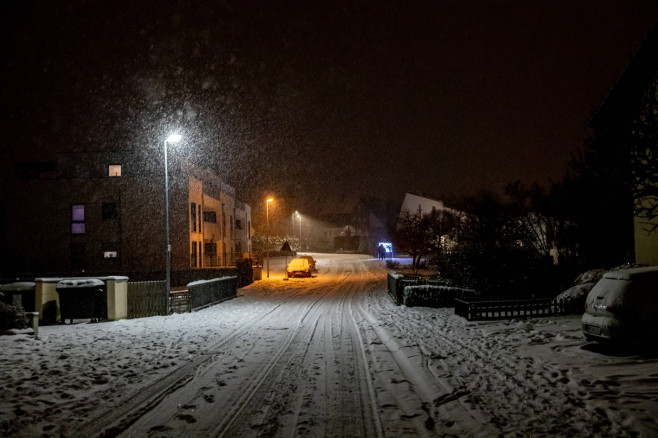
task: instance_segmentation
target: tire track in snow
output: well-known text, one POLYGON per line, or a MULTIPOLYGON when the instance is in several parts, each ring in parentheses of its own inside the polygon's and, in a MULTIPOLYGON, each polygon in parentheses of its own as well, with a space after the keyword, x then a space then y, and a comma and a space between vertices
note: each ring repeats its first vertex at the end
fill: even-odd
MULTIPOLYGON (((193 433, 211 436, 255 435, 271 435, 281 426, 271 419, 275 419, 281 414, 279 406, 274 406, 270 396, 275 389, 285 394, 286 388, 274 388, 275 384, 281 384, 281 377, 288 368, 295 365, 291 360, 305 354, 310 339, 314 336, 319 319, 323 312, 324 297, 339 289, 352 272, 346 270, 337 282, 309 282, 307 293, 294 293, 298 299, 285 299, 286 306, 290 305, 300 307, 303 312, 286 310, 283 314, 295 316, 295 329, 287 332, 284 340, 279 336, 277 340, 278 349, 268 356, 267 361, 260 366, 261 371, 256 378, 242 379, 237 386, 230 383, 221 391, 211 388, 215 363, 221 367, 218 361, 206 364, 205 369, 198 372, 194 379, 163 400, 158 407, 145 415, 143 420, 126 432, 126 435, 138 435, 154 433, 158 435, 173 436, 179 433, 193 433), (227 395, 231 398, 222 405, 220 414, 206 406, 205 399, 217 401, 227 395), (305 300, 299 305, 299 295, 304 295, 305 300), (239 394, 241 398, 231 397, 232 393, 239 394)), ((265 325, 261 322, 254 329, 254 333, 243 333, 233 344, 248 337, 255 337, 265 325)), ((223 345, 224 350, 231 349, 237 350, 240 345, 223 345)), ((275 325, 279 316, 272 316, 275 325)), ((241 357, 233 363, 239 363, 243 361, 241 357)), ((289 393, 294 392, 297 388, 291 387, 289 393)), ((248 351, 240 354, 244 356, 249 355, 248 351)), ((329 271, 338 272, 332 267, 329 271)), ((331 305, 331 299, 326 301, 331 305)))
POLYGON ((277 309, 293 298, 289 299, 247 321, 224 338, 206 348, 207 352, 199 355, 191 361, 186 363, 150 385, 122 398, 111 406, 107 406, 73 433, 77 436, 85 436, 98 435, 104 437, 112 437, 117 436, 141 418, 157 407, 163 399, 192 380, 199 369, 215 359, 209 352, 221 350, 242 336, 260 321, 275 314, 277 309))
POLYGON ((309 328, 309 320, 318 312, 319 304, 324 297, 331 292, 331 289, 322 292, 320 296, 315 299, 300 318, 294 331, 290 333, 286 341, 277 352, 275 356, 269 360, 263 372, 251 382, 248 389, 237 403, 236 407, 227 415, 223 421, 210 431, 210 436, 238 436, 240 431, 252 428, 247 423, 253 423, 254 412, 264 411, 262 424, 273 424, 264 420, 270 412, 269 406, 271 402, 266 399, 268 393, 272 392, 272 388, 277 381, 276 376, 281 374, 284 368, 288 367, 293 357, 293 349, 302 347, 307 344, 315 332, 318 321, 309 328), (267 380, 271 375, 275 375, 271 380, 267 380), (244 412, 249 406, 250 412, 244 412))
MULTIPOLYGON (((340 275, 339 279, 333 278, 329 281, 311 288, 323 294, 315 310, 306 316, 307 322, 314 327, 305 334, 299 333, 299 341, 289 347, 293 359, 298 358, 296 362, 284 364, 280 377, 268 388, 261 388, 264 393, 275 392, 279 395, 274 407, 270 405, 262 423, 266 427, 258 431, 260 435, 270 435, 290 436, 301 434, 316 436, 382 436, 373 407, 376 402, 361 386, 367 379, 360 364, 351 360, 361 345, 355 337, 356 329, 345 324, 345 307, 351 298, 355 285, 353 278, 355 268, 332 268, 328 272, 340 275), (286 387, 286 382, 298 376, 295 386, 286 387), (281 397, 282 392, 295 395, 281 397)), ((244 427, 223 432, 225 436, 244 434, 244 427)), ((248 420, 254 415, 246 415, 248 420)))
MULTIPOLYGON (((493 429, 488 427, 487 420, 479 411, 461 401, 465 393, 455 389, 444 379, 438 378, 432 373, 425 355, 416 342, 400 341, 370 312, 362 305, 362 301, 371 299, 370 294, 364 295, 360 300, 354 300, 355 311, 360 316, 364 334, 364 338, 370 347, 368 353, 374 371, 380 381, 380 387, 377 394, 380 398, 380 403, 388 412, 394 404, 399 408, 401 416, 406 419, 413 429, 399 432, 422 436, 429 436, 457 434, 461 436, 483 436, 493 434, 493 429)), ((377 291, 381 293, 383 278, 364 266, 362 283, 366 288, 366 292, 377 291)), ((354 323, 358 325, 353 315, 354 323)))

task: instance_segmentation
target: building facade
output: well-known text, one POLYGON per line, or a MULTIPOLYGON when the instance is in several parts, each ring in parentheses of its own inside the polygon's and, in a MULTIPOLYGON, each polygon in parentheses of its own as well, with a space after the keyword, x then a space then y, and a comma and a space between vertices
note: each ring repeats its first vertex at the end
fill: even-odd
MULTIPOLYGON (((5 175, 0 210, 3 226, 0 237, 3 277, 84 275, 125 275, 137 279, 161 278, 165 265, 166 234, 165 225, 164 167, 155 160, 145 160, 132 151, 59 153, 48 161, 14 164, 13 175, 5 175)), ((251 254, 251 208, 236 199, 235 189, 207 170, 196 167, 174 157, 169 159, 169 216, 173 271, 211 267, 233 266, 239 260, 251 254)))
MULTIPOLYGON (((658 25, 651 32, 604 101, 590 123, 599 142, 616 152, 615 156, 625 161, 630 160, 632 164, 622 163, 628 167, 633 167, 622 177, 629 179, 633 188, 631 192, 632 200, 620 206, 611 205, 621 212, 622 226, 608 226, 598 232, 597 237, 607 243, 612 239, 623 239, 623 250, 633 249, 635 263, 654 265, 658 265, 658 218, 655 213, 658 208, 658 190, 655 170, 658 163, 656 152, 656 132, 658 127, 658 49, 658 25)), ((606 211, 596 211, 600 215, 605 215, 606 211)))

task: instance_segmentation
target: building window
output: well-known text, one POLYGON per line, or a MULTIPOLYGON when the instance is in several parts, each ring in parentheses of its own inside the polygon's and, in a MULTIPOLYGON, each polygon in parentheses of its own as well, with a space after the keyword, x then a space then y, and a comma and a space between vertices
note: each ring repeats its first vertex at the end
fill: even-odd
POLYGON ((204 232, 202 230, 202 210, 201 205, 198 205, 198 216, 197 214, 198 220, 198 232, 200 233, 204 232))
POLYGON ((233 217, 231 214, 230 219, 230 238, 233 239, 234 237, 234 226, 233 217))
POLYGON ((222 212, 222 238, 225 238, 226 236, 226 217, 225 212, 222 212))
POLYGON ((243 229, 242 228, 241 220, 240 219, 236 219, 235 222, 235 228, 239 230, 243 229))
POLYGON ((118 177, 122 176, 122 165, 118 164, 113 164, 108 166, 108 175, 111 177, 118 177))
POLYGON ((196 268, 197 266, 197 242, 195 241, 192 242, 191 257, 191 267, 196 268))
POLYGON ((215 211, 205 210, 203 213, 203 218, 204 222, 215 223, 217 222, 217 215, 215 211))
POLYGON ((115 203, 102 203, 102 220, 110 220, 117 219, 118 215, 118 211, 117 204, 115 203))
POLYGON ((195 203, 191 203, 190 211, 191 215, 191 230, 192 232, 196 232, 197 230, 196 211, 196 205, 195 203))
POLYGON ((118 254, 118 252, 116 251, 104 251, 103 255, 105 259, 117 258, 118 254))
POLYGON ((217 252, 217 245, 214 243, 204 243, 204 251, 205 255, 210 256, 216 256, 217 252))
POLYGON ((84 234, 86 230, 85 229, 85 208, 84 204, 80 204, 76 205, 72 205, 71 216, 71 230, 72 234, 84 234))

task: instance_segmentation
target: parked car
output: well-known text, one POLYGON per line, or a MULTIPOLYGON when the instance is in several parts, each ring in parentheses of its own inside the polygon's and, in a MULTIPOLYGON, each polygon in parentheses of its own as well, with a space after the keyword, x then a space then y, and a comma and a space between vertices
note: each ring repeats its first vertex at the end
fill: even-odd
POLYGON ((586 339, 602 342, 653 342, 658 341, 658 267, 647 267, 606 272, 588 294, 585 304, 585 312, 582 317, 581 321, 583 333, 586 339))
POLYGON ((313 271, 307 259, 303 258, 294 258, 288 265, 287 270, 287 274, 289 278, 296 277, 311 277, 313 271))
POLYGON ((302 258, 308 260, 310 266, 312 271, 316 271, 316 263, 313 257, 308 255, 301 255, 297 257, 300 258, 302 258))

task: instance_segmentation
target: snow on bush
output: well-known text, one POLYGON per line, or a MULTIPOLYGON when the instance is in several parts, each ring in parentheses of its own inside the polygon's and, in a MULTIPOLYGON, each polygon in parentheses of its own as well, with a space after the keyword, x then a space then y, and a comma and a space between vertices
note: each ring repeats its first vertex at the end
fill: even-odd
POLYGON ((641 267, 645 267, 648 265, 638 264, 632 264, 627 264, 621 265, 607 269, 602 269, 604 268, 595 269, 582 273, 578 276, 574 282, 574 285, 584 284, 591 283, 595 283, 599 281, 603 276, 606 272, 613 271, 632 269, 641 267))
POLYGON ((598 282, 602 278, 603 274, 608 271, 605 269, 594 269, 580 274, 574 281, 574 285, 580 285, 594 283, 598 282))
POLYGON ((589 292, 594 286, 603 276, 606 272, 613 271, 630 269, 645 266, 636 264, 626 264, 608 269, 596 269, 584 272, 579 275, 574 282, 574 286, 564 291, 555 298, 556 302, 564 305, 566 310, 570 313, 583 313, 584 309, 585 301, 589 292))
POLYGON ((27 327, 24 312, 22 308, 18 306, 13 306, 0 301, 0 330, 17 329, 21 329, 27 327))
POLYGON ((404 289, 403 304, 409 307, 419 306, 436 308, 443 307, 454 307, 453 299, 458 297, 473 294, 474 290, 453 287, 432 285, 416 285, 414 286, 406 286, 404 289))
POLYGON ((583 313, 585 301, 588 294, 595 284, 600 280, 607 270, 605 269, 595 269, 581 273, 575 280, 573 286, 559 294, 555 299, 555 302, 563 305, 567 313, 583 313))
POLYGON ((555 302, 562 304, 567 312, 568 313, 584 313, 584 306, 587 295, 596 283, 594 282, 577 284, 561 293, 555 298, 555 302))

